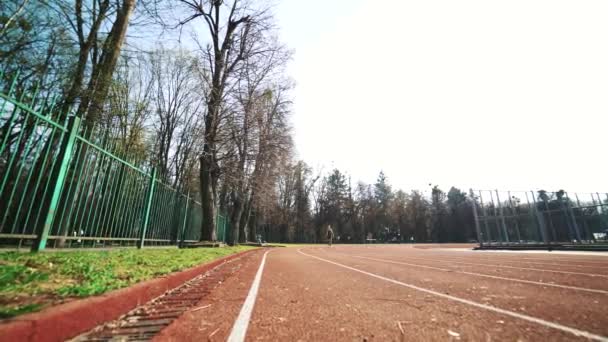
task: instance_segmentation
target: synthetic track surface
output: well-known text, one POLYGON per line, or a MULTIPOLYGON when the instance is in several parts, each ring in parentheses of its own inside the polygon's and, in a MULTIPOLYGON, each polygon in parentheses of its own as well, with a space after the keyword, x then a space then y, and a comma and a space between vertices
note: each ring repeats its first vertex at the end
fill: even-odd
MULTIPOLYGON (((349 246, 289 248, 274 249, 267 254, 245 340, 301 341, 450 341, 578 341, 591 340, 608 341, 608 282, 608 255, 543 254, 478 252, 432 246, 423 249, 410 245, 349 246)), ((238 281, 227 281, 221 288, 223 300, 230 303, 230 313, 211 312, 192 314, 187 323, 176 321, 171 328, 177 332, 187 328, 190 336, 212 340, 226 340, 231 330, 226 325, 226 320, 235 321, 246 299, 255 276, 259 272, 263 253, 259 253, 242 271, 238 281), (191 331, 200 319, 212 326, 215 316, 221 316, 221 330, 213 330, 211 326, 198 336, 191 331), (210 339, 208 331, 215 332, 210 339)))

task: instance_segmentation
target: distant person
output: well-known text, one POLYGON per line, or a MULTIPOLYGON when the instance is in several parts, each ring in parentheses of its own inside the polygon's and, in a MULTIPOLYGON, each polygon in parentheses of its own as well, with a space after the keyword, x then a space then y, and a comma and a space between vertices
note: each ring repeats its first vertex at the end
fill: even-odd
POLYGON ((331 225, 328 225, 327 232, 328 245, 331 247, 332 245, 332 241, 334 237, 334 233, 331 227, 331 225))

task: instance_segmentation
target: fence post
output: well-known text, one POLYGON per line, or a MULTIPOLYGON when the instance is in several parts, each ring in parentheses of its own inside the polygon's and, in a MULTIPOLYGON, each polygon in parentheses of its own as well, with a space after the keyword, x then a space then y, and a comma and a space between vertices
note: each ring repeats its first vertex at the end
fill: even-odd
POLYGON ((473 202, 472 205, 474 217, 476 231, 480 247, 483 247, 483 238, 482 236, 478 218, 477 208, 477 204, 474 193, 472 189, 470 189, 470 195, 473 202))
POLYGON ((499 213, 502 225, 503 232, 505 237, 506 243, 510 243, 509 234, 508 236, 508 231, 505 220, 504 213, 500 199, 498 190, 495 190, 496 195, 497 199, 498 209, 499 207, 499 213))
POLYGON ((223 242, 226 243, 226 235, 227 225, 227 221, 228 221, 226 216, 224 216, 223 225, 223 242))
POLYGON ((567 202, 567 209, 569 212, 571 219, 576 239, 579 244, 583 242, 581 238, 581 236, 578 224, 575 215, 572 205, 572 203, 567 193, 565 193, 566 198, 567 202))
POLYGON ((215 225, 216 235, 216 241, 222 241, 222 237, 220 237, 224 234, 223 227, 223 226, 220 221, 221 215, 218 210, 216 213, 216 218, 215 222, 216 226, 215 225))
POLYGON ((488 220, 486 208, 485 208, 483 200, 483 195, 481 190, 479 190, 479 194, 480 206, 481 210, 484 220, 484 225, 486 234, 486 239, 488 240, 488 244, 492 245, 491 233, 490 229, 488 225, 488 220))
POLYGON ((156 179, 156 168, 153 168, 150 177, 145 203, 144 218, 141 230, 140 240, 138 246, 140 249, 144 247, 146 233, 148 226, 153 196, 155 187, 156 179))
POLYGON ((508 191, 509 203, 509 208, 510 206, 512 216, 515 223, 515 229, 518 243, 522 243, 522 240, 519 223, 519 215, 514 205, 513 204, 512 198, 513 198, 510 191, 508 191))
POLYGON ((532 190, 531 192, 531 196, 533 201, 534 207, 534 212, 538 222, 539 228, 544 244, 547 245, 549 244, 548 232, 547 231, 544 220, 544 216, 538 211, 536 197, 535 198, 535 194, 532 190))
POLYGON ((46 217, 43 225, 32 247, 32 251, 40 251, 45 249, 47 240, 53 223, 65 180, 67 175, 75 141, 80 123, 80 118, 76 117, 71 117, 68 122, 66 134, 63 138, 58 155, 58 167, 53 170, 51 174, 49 184, 54 184, 54 186, 49 206, 46 212, 46 217))
POLYGON ((190 199, 189 198, 189 190, 186 197, 186 200, 185 210, 182 227, 178 239, 178 245, 180 248, 184 246, 185 240, 185 231, 188 218, 188 211, 190 199))

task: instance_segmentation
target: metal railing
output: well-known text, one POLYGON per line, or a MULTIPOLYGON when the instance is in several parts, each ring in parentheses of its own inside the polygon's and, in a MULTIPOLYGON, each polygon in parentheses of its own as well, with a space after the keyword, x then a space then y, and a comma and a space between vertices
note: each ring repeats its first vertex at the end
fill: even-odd
POLYGON ((608 193, 570 193, 563 191, 550 192, 542 190, 538 191, 509 191, 487 190, 471 190, 470 194, 474 201, 473 209, 478 238, 481 245, 565 244, 583 244, 606 243, 606 233, 608 229, 608 193))
MULTIPOLYGON (((202 217, 201 204, 188 195, 180 192, 157 179, 155 169, 148 165, 136 165, 115 153, 118 145, 105 137, 92 141, 94 135, 81 126, 79 118, 72 116, 61 121, 55 113, 55 101, 51 99, 39 100, 37 90, 30 96, 16 94, 16 76, 0 93, 0 245, 18 247, 29 246, 35 251, 50 247, 96 247, 160 245, 182 244, 199 240, 202 217)), ((226 217, 218 214, 217 235, 220 240, 225 239, 226 217)))

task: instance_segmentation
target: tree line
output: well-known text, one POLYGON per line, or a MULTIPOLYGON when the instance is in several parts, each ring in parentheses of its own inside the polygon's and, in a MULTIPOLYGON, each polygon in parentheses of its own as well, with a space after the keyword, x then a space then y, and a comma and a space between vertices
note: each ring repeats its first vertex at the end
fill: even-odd
POLYGON ((387 242, 465 242, 477 239, 475 231, 472 202, 467 194, 454 186, 446 193, 437 186, 432 186, 430 198, 417 190, 409 192, 393 189, 386 175, 381 171, 374 185, 361 182, 353 183, 350 177, 337 168, 325 175, 316 173, 302 161, 285 166, 281 171, 276 197, 273 206, 267 208, 270 214, 262 227, 265 238, 270 241, 293 242, 324 242, 328 225, 332 226, 337 242, 348 243, 387 242))

